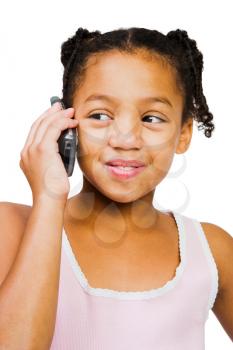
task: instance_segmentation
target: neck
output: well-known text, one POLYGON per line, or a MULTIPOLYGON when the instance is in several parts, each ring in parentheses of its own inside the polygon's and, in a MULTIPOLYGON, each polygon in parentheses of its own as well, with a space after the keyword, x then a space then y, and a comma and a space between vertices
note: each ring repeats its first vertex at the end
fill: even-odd
POLYGON ((94 228, 97 225, 103 229, 114 232, 120 229, 121 231, 146 233, 155 228, 159 212, 154 208, 153 203, 154 190, 139 199, 126 203, 117 202, 105 196, 97 189, 84 177, 83 180, 83 187, 77 196, 75 196, 75 201, 72 207, 72 218, 83 225, 94 228))

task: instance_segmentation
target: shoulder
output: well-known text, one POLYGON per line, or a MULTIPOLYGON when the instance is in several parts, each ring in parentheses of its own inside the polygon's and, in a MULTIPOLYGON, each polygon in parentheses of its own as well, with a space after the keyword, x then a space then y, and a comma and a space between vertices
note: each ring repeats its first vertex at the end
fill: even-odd
POLYGON ((29 215, 32 208, 31 206, 23 204, 11 202, 6 202, 0 202, 0 213, 1 221, 2 223, 2 219, 6 224, 7 220, 9 223, 9 218, 13 217, 16 221, 17 219, 17 223, 22 222, 22 223, 26 221, 27 221, 29 215), (3 219, 5 218, 6 220, 3 219))
POLYGON ((219 280, 219 288, 217 297, 215 303, 213 307, 213 311, 227 333, 231 338, 233 340, 233 273, 233 236, 221 227, 215 224, 204 222, 200 222, 206 237, 213 256, 218 270, 219 280))
POLYGON ((0 242, 1 240, 0 249, 0 284, 1 284, 9 270, 13 262, 18 250, 24 231, 26 224, 28 218, 30 213, 31 207, 27 205, 10 202, 0 202, 0 242))

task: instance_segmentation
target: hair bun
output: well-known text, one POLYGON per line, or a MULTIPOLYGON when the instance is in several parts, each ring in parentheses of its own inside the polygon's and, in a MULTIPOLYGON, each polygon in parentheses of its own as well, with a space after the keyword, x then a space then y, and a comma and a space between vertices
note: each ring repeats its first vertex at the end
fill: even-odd
POLYGON ((80 26, 72 37, 68 38, 68 40, 62 44, 61 49, 61 61, 64 67, 66 67, 72 55, 76 50, 77 46, 79 46, 84 40, 91 39, 99 35, 101 35, 100 31, 90 32, 86 29, 81 27, 80 26))
POLYGON ((184 49, 187 53, 188 51, 188 55, 191 55, 194 64, 199 66, 199 68, 203 69, 203 56, 202 54, 197 47, 197 44, 195 40, 189 38, 187 31, 185 30, 175 29, 177 30, 171 31, 167 34, 167 36, 168 40, 172 43, 180 45, 182 49, 184 49))
POLYGON ((184 39, 188 39, 188 36, 187 31, 178 29, 171 31, 167 34, 167 38, 171 40, 176 39, 180 40, 180 41, 184 39))

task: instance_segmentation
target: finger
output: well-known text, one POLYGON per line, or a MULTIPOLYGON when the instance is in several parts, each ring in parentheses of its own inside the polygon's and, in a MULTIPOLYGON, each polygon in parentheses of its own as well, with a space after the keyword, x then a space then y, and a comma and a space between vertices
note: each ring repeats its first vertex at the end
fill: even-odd
POLYGON ((63 118, 51 124, 50 125, 46 130, 39 144, 33 142, 31 146, 30 146, 32 149, 37 148, 41 150, 45 150, 48 152, 58 151, 58 145, 57 141, 62 131, 67 129, 70 128, 77 128, 78 122, 77 118, 76 120, 72 119, 63 118))
POLYGON ((22 150, 21 152, 24 152, 26 148, 30 145, 34 137, 34 135, 38 126, 42 120, 43 120, 49 116, 52 115, 58 111, 61 110, 61 104, 58 102, 56 102, 53 106, 49 108, 41 115, 35 120, 31 127, 28 135, 22 150))
POLYGON ((31 143, 38 144, 41 142, 44 135, 47 129, 54 123, 58 123, 60 119, 71 119, 72 116, 73 118, 74 110, 75 109, 66 109, 53 114, 51 117, 43 119, 40 123, 36 131, 35 132, 34 137, 31 143))

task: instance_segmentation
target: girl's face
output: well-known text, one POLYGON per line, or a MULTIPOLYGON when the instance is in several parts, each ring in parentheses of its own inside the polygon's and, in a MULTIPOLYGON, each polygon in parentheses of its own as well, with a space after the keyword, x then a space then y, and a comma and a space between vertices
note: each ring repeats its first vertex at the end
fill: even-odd
POLYGON ((166 175, 172 163, 174 153, 182 153, 186 150, 191 139, 192 123, 187 124, 181 129, 181 118, 183 106, 183 98, 177 87, 174 73, 169 65, 165 65, 160 59, 156 58, 150 60, 141 54, 134 55, 124 54, 116 50, 90 58, 83 82, 76 92, 73 103, 75 110, 75 118, 79 120, 78 130, 78 162, 86 180, 105 196, 116 202, 128 203, 140 198, 153 191, 166 175), (145 163, 144 169, 137 175, 127 180, 119 179, 112 175, 106 166, 107 161, 114 158, 122 158, 128 160, 139 160, 145 163))

